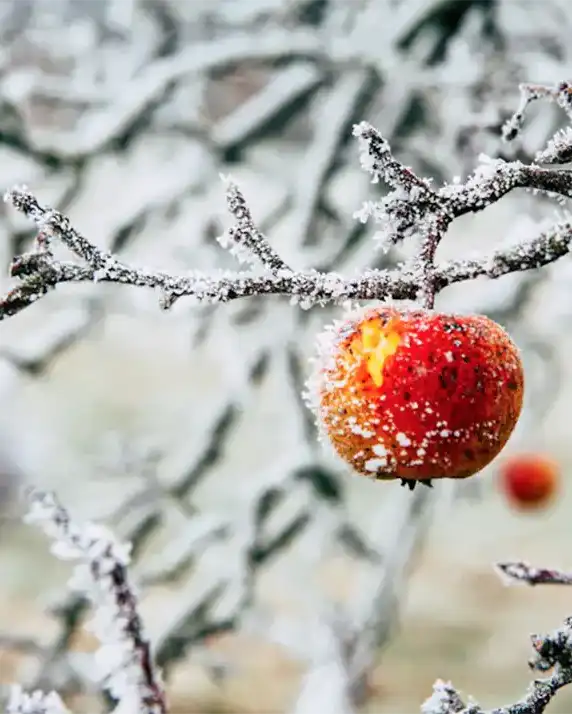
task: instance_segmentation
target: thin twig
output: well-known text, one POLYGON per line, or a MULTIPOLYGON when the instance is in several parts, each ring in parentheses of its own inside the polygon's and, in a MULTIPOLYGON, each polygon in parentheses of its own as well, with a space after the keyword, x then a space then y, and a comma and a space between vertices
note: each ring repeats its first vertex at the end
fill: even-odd
POLYGON ((496 564, 498 569, 508 580, 521 582, 532 586, 542 584, 572 585, 572 573, 562 571, 553 569, 535 567, 523 562, 505 562, 496 564))
POLYGON ((81 564, 76 567, 74 585, 86 591, 97 607, 95 630, 105 656, 100 658, 103 669, 100 675, 102 684, 113 697, 124 703, 129 702, 142 714, 167 714, 165 694, 152 658, 150 643, 144 635, 143 624, 138 612, 138 601, 127 574, 130 548, 117 542, 109 531, 102 527, 91 524, 79 525, 73 522, 67 512, 52 493, 31 490, 29 497, 31 509, 25 521, 39 524, 54 541, 52 552, 63 559, 79 560, 81 564))

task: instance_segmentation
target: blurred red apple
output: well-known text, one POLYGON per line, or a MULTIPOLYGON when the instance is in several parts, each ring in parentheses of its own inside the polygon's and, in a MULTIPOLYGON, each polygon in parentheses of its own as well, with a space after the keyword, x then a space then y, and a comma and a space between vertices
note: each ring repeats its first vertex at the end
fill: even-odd
POLYGON ((548 455, 540 453, 522 453, 509 456, 499 465, 498 477, 501 489, 508 502, 516 508, 522 510, 531 510, 538 509, 548 506, 554 499, 559 490, 560 470, 556 461, 548 455))

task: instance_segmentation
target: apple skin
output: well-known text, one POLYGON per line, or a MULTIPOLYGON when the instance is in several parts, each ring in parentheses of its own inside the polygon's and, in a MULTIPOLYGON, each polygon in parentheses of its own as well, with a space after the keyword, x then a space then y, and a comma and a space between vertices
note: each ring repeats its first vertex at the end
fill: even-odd
POLYGON ((308 400, 315 412, 321 435, 330 442, 338 455, 358 473, 377 480, 399 479, 412 489, 417 481, 429 486, 434 478, 467 478, 480 471, 496 457, 508 441, 521 413, 524 387, 523 367, 518 349, 501 326, 483 315, 455 315, 420 309, 402 309, 380 306, 357 310, 345 320, 329 326, 319 339, 315 371, 308 384, 308 400))
POLYGON ((499 466, 498 479, 503 494, 510 504, 518 510, 533 510, 543 508, 551 504, 559 491, 560 470, 556 461, 547 455, 539 453, 522 453, 509 455, 499 466))

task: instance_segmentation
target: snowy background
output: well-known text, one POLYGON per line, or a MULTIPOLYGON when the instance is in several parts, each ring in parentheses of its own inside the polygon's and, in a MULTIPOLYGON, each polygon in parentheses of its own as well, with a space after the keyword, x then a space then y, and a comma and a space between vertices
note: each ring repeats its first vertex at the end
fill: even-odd
MULTIPOLYGON (((0 453, 0 687, 14 680, 58 686, 78 712, 95 709, 84 652, 94 645, 73 620, 81 609, 64 591, 67 568, 50 558, 42 538, 20 524, 16 487, 24 482, 55 489, 77 516, 103 519, 135 544, 144 615, 168 677, 173 712, 302 712, 309 683, 329 659, 333 612, 346 625, 373 621, 374 643, 366 658, 360 704, 367 712, 417 712, 437 676, 449 679, 490 707, 519 697, 528 681, 529 632, 554 628, 571 609, 567 590, 504 588, 490 563, 513 558, 565 567, 570 564, 570 388, 571 265, 566 259, 541 271, 456 286, 438 296, 439 309, 485 312, 508 327, 525 355, 528 379, 525 414, 508 448, 548 451, 562 464, 563 491, 555 507, 537 515, 510 512, 495 486, 496 463, 466 484, 438 484, 432 506, 411 514, 411 494, 393 484, 375 484, 356 477, 316 443, 312 417, 299 399, 315 334, 340 308, 305 308, 280 298, 251 298, 213 309, 182 300, 169 312, 160 311, 156 294, 121 286, 64 286, 0 327, 0 453)), ((481 154, 527 160, 564 121, 555 106, 535 106, 521 141, 509 146, 500 141, 500 127, 518 104, 518 81, 557 82, 569 76, 572 22, 567 0, 77 0, 4 0, 0 5, 0 185, 26 184, 41 200, 69 214, 76 228, 132 263, 175 272, 237 266, 216 240, 227 225, 221 172, 237 179, 261 228, 291 265, 351 271, 395 264, 404 253, 381 251, 374 227, 354 220, 353 213, 380 191, 361 169, 350 127, 366 118, 390 140, 396 157, 439 182, 468 174, 481 154)), ((440 257, 466 256, 523 236, 560 209, 546 200, 522 192, 511 194, 486 212, 456 221, 440 249, 440 257)), ((3 207, 0 214, 0 257, 5 291, 10 259, 27 248, 34 235, 27 220, 3 207)), ((336 673, 327 669, 312 706, 334 713, 336 673)), ((551 707, 554 714, 570 710, 572 695, 565 690, 551 707)))

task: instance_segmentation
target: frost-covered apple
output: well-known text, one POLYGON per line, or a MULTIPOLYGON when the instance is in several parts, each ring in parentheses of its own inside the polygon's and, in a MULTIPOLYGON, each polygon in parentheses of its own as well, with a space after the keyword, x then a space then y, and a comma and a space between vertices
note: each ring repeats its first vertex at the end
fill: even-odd
POLYGON ((560 471, 555 460, 547 455, 539 453, 523 453, 510 455, 499 466, 499 480, 501 489, 510 504, 520 510, 532 510, 544 507, 552 503, 559 489, 560 471))
POLYGON ((333 325, 321 335, 315 373, 309 382, 308 398, 317 415, 321 433, 330 440, 337 453, 359 473, 375 479, 399 479, 412 489, 418 480, 428 486, 433 478, 467 478, 484 468, 504 447, 519 418, 523 396, 523 369, 518 350, 503 328, 485 316, 442 314, 422 309, 404 310, 384 306, 359 310, 342 322, 333 325))

